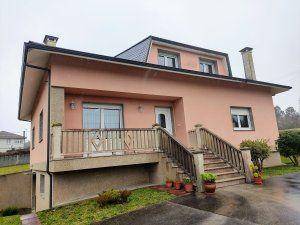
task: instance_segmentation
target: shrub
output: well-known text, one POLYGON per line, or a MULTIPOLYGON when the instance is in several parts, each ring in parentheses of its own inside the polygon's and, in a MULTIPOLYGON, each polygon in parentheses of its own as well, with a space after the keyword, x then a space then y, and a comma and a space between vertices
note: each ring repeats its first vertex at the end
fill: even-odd
POLYGON ((211 173, 202 173, 201 176, 203 181, 206 182, 211 183, 215 183, 216 179, 216 175, 215 175, 211 173))
POLYGON ((6 216, 17 215, 19 212, 18 208, 14 207, 9 207, 1 211, 1 215, 4 216, 6 216))
POLYGON ((128 201, 128 197, 130 196, 132 192, 127 190, 123 190, 121 191, 112 189, 108 191, 105 191, 97 197, 97 201, 100 207, 101 207, 105 206, 109 204, 113 204, 124 203, 128 201))
POLYGON ((279 137, 279 138, 277 141, 278 149, 281 155, 282 155, 289 158, 295 166, 298 166, 299 164, 297 157, 299 157, 300 155, 300 131, 298 130, 287 130, 289 131, 284 131, 280 132, 279 137))
POLYGON ((188 184, 192 183, 191 179, 189 178, 184 178, 183 181, 185 184, 188 184))
POLYGON ((254 164, 258 167, 258 170, 261 174, 263 167, 263 161, 267 158, 269 157, 270 152, 271 148, 268 144, 268 140, 264 139, 260 139, 256 140, 243 140, 241 144, 240 145, 241 148, 246 147, 250 148, 251 152, 251 158, 254 164))
POLYGON ((128 202, 128 198, 132 193, 132 192, 127 190, 123 190, 121 191, 120 192, 120 197, 122 202, 120 203, 123 203, 128 202))

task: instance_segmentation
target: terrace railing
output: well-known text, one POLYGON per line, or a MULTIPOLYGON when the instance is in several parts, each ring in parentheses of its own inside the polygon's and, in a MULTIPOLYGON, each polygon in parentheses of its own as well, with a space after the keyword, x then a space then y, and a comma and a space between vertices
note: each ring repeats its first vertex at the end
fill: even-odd
POLYGON ((58 159, 78 157, 101 156, 111 155, 113 154, 118 155, 162 151, 169 157, 194 180, 196 179, 195 167, 193 154, 182 144, 164 129, 160 127, 150 128, 137 128, 115 129, 87 129, 61 130, 61 126, 57 126, 52 129, 52 159, 58 159))

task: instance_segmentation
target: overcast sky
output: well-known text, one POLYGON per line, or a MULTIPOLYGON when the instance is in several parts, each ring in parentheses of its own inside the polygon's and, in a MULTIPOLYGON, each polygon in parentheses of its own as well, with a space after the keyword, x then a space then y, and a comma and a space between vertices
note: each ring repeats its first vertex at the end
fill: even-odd
POLYGON ((231 61, 233 76, 244 77, 242 60, 239 50, 246 46, 253 47, 254 64, 258 80, 283 84, 293 86, 292 90, 274 97, 274 104, 284 108, 292 106, 299 110, 300 85, 300 1, 284 0, 280 1, 272 0, 268 1, 258 0, 243 1, 239 0, 213 1, 183 1, 179 0, 165 1, 160 0, 114 1, 89 0, 75 1, 10 0, 1 0, 0 13, 0 129, 18 133, 25 129, 29 130, 29 123, 18 121, 17 117, 20 75, 21 68, 23 43, 30 40, 38 42, 42 42, 44 35, 49 34, 59 37, 58 46, 72 49, 113 56, 137 42, 150 34, 172 40, 228 53, 231 61))

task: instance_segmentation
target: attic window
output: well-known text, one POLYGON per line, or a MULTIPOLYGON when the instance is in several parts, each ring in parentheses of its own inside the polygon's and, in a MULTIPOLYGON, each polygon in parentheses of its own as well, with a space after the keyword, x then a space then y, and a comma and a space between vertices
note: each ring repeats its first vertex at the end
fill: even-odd
POLYGON ((158 57, 158 64, 164 66, 172 67, 176 68, 180 67, 177 65, 179 65, 178 60, 179 62, 178 58, 178 55, 171 53, 159 52, 158 57))
POLYGON ((208 73, 213 74, 217 74, 217 70, 216 63, 215 61, 205 60, 200 59, 200 72, 208 73))

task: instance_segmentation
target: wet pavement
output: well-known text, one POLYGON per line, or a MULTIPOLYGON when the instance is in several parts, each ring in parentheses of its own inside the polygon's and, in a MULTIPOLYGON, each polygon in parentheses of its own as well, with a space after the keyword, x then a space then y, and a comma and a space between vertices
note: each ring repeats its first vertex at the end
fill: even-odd
POLYGON ((293 225, 300 224, 300 173, 295 173, 284 176, 270 178, 265 181, 263 185, 259 186, 250 184, 245 184, 227 187, 218 189, 215 195, 208 196, 200 193, 193 195, 179 197, 169 202, 153 206, 122 215, 113 218, 99 223, 99 225, 110 225, 114 224, 119 225, 161 225, 178 225, 191 225, 202 224, 206 225, 213 224, 257 224, 274 225, 278 224, 293 225))

